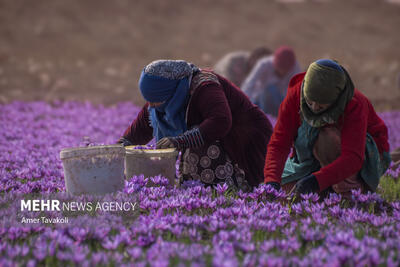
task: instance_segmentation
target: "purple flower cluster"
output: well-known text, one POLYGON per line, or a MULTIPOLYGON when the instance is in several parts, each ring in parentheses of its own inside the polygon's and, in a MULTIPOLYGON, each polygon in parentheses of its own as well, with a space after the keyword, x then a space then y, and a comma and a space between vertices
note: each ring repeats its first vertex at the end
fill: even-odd
POLYGON ((156 145, 154 140, 154 138, 151 142, 146 145, 142 145, 134 146, 133 149, 137 149, 152 150, 156 149, 156 145))
POLYGON ((152 150, 156 149, 155 145, 153 144, 149 144, 147 145, 139 145, 134 147, 134 149, 148 150, 152 150))
MULTIPOLYGON (((94 106, 89 103, 61 102, 50 104, 39 102, 28 103, 17 102, 0 106, 0 125, 2 134, 0 138, 0 266, 76 265, 83 266, 111 265, 118 266, 179 266, 189 264, 195 266, 370 266, 400 266, 400 201, 387 202, 378 194, 363 194, 354 190, 352 200, 345 200, 333 193, 323 200, 316 194, 303 195, 296 203, 289 202, 284 192, 262 185, 247 193, 239 191, 233 195, 225 184, 216 188, 206 187, 195 181, 186 182, 180 187, 168 187, 168 180, 160 176, 152 177, 134 176, 127 180, 123 191, 103 196, 69 196, 65 191, 62 168, 59 153, 62 148, 98 143, 111 144, 116 142, 120 135, 136 116, 140 109, 126 102, 113 107, 94 106), (55 199, 66 202, 90 202, 109 201, 137 203, 137 212, 113 211, 72 212, 58 211, 21 211, 21 199, 25 199, 34 193, 37 199, 55 199), (42 217, 52 218, 69 216, 69 223, 23 223, 21 217, 33 219, 42 217), (147 187, 148 181, 155 186, 147 187)), ((393 112, 381 114, 389 128, 391 147, 399 146, 398 128, 400 113, 393 112)))

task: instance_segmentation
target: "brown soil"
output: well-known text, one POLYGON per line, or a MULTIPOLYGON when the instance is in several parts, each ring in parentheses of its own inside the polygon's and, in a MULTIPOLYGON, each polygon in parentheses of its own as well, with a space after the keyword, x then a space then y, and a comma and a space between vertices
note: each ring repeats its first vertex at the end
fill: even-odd
POLYGON ((316 59, 323 57, 335 58, 347 67, 357 87, 369 97, 378 110, 400 109, 400 89, 399 85, 400 63, 400 5, 388 3, 382 0, 316 0, 312 1, 234 0, 200 0, 196 1, 176 0, 113 0, 36 0, 0 0, 0 104, 15 100, 89 100, 96 103, 112 104, 121 101, 132 101, 137 104, 144 103, 137 89, 137 82, 141 69, 152 60, 163 58, 176 58, 185 59, 203 67, 210 67, 228 51, 253 48, 262 45, 274 49, 283 43, 294 47, 303 68, 316 59))

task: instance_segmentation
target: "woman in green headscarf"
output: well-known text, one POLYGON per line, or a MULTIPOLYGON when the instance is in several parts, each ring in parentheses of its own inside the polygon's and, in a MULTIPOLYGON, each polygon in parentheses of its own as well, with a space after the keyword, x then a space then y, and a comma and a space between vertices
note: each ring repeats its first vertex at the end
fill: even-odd
POLYGON ((379 118, 370 102, 362 93, 355 89, 350 76, 344 68, 335 61, 327 59, 320 59, 310 65, 306 73, 302 73, 293 77, 289 85, 287 96, 280 107, 277 123, 268 146, 264 174, 265 182, 277 188, 281 186, 287 190, 294 188, 296 194, 315 192, 321 192, 329 188, 348 197, 353 189, 370 190, 374 191, 379 183, 380 176, 386 171, 390 162, 388 138, 388 130, 383 121, 379 118), (294 147, 291 155, 287 160, 291 147, 294 147))

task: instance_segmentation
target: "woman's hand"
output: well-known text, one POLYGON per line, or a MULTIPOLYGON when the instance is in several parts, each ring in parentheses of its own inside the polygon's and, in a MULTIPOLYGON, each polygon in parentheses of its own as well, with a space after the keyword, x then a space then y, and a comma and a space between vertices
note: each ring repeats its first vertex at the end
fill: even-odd
POLYGON ((177 144, 175 140, 173 138, 169 137, 165 137, 161 139, 156 143, 156 147, 157 149, 172 148, 177 148, 177 144))
POLYGON ((129 140, 123 137, 121 137, 118 141, 118 142, 116 143, 121 144, 125 147, 125 146, 129 146, 133 145, 129 140))
POLYGON ((296 183, 294 191, 296 195, 312 193, 318 193, 320 189, 319 186, 318 181, 317 181, 315 176, 314 175, 310 175, 301 179, 296 183))
POLYGON ((268 185, 275 189, 277 191, 279 191, 281 188, 280 184, 276 182, 267 182, 266 185, 268 185))

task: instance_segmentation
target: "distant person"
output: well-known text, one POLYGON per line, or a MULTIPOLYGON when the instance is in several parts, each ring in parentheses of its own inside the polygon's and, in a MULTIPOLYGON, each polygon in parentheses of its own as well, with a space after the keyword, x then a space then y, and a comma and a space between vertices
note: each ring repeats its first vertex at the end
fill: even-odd
POLYGON ((181 181, 190 180, 198 180, 207 185, 213 185, 225 182, 229 185, 247 191, 263 181, 263 169, 266 152, 266 147, 272 132, 272 126, 265 114, 257 107, 251 103, 241 90, 223 77, 210 71, 202 70, 193 65, 181 60, 159 60, 151 63, 145 67, 140 76, 139 87, 144 98, 147 102, 131 125, 124 133, 119 142, 125 145, 137 145, 146 144, 155 136, 157 143, 157 148, 176 148, 182 152, 180 171, 181 181))
POLYGON ((214 72, 226 78, 232 82, 237 86, 240 87, 246 77, 259 59, 269 55, 273 52, 269 49, 264 47, 259 47, 251 51, 237 51, 231 52, 227 54, 215 64, 214 69, 213 67, 214 72))
POLYGON ((287 88, 290 80, 293 76, 301 71, 300 67, 296 59, 293 49, 287 46, 281 46, 275 51, 273 55, 260 59, 242 84, 241 89, 247 94, 251 101, 257 105, 266 113, 277 116, 279 106, 285 97, 287 88))
POLYGON ((310 65, 306 73, 301 73, 293 77, 289 85, 288 92, 280 108, 275 128, 268 147, 264 172, 265 182, 279 188, 281 184, 286 191, 293 189, 296 194, 318 192, 331 188, 335 192, 350 198, 352 189, 365 191, 375 191, 379 183, 380 178, 387 169, 390 162, 388 135, 388 130, 384 122, 376 113, 371 103, 360 91, 356 90, 349 75, 345 69, 335 61, 327 59, 320 59, 310 65), (292 146, 293 150, 291 157, 287 159, 292 146))

